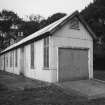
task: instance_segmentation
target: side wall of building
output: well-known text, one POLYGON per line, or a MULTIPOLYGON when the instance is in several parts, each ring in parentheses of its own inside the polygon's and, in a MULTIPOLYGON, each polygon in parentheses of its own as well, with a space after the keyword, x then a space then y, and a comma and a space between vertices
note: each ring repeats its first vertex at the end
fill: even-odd
POLYGON ((3 72, 4 68, 4 55, 3 55, 1 56, 0 57, 0 70, 2 70, 3 72))
MULTIPOLYGON (((34 40, 34 54, 35 52, 34 59, 34 69, 31 68, 31 63, 30 65, 31 59, 31 54, 30 49, 31 45, 30 44, 26 46, 25 47, 25 53, 26 51, 25 55, 26 53, 25 64, 25 76, 31 78, 40 80, 44 81, 53 82, 56 80, 52 78, 54 77, 52 76, 56 75, 56 71, 52 70, 52 67, 51 69, 49 65, 49 68, 45 69, 47 68, 44 68, 44 46, 43 42, 44 44, 44 39, 40 40, 35 42, 34 40)), ((52 59, 50 57, 52 56, 49 55, 49 61, 52 59)), ((50 54, 51 51, 49 51, 49 53, 50 54)), ((50 44, 49 45, 50 47, 50 44)), ((49 50, 52 48, 48 47, 51 48, 49 50)))
POLYGON ((4 54, 0 56, 0 70, 6 71, 12 73, 16 74, 20 74, 19 70, 20 72, 20 66, 19 62, 20 56, 19 48, 5 53, 4 54), (16 50, 17 50, 17 67, 16 64, 15 65, 16 62, 16 57, 15 53, 16 55, 16 50))
MULTIPOLYGON (((51 63, 48 69, 44 68, 44 39, 43 39, 41 40, 40 40, 32 42, 33 44, 34 42, 34 68, 31 68, 31 43, 27 45, 19 47, 20 48, 15 49, 3 54, 3 55, 0 56, 0 70, 3 70, 8 72, 13 73, 18 75, 21 74, 27 77, 40 80, 45 81, 51 82, 55 82, 56 81, 56 77, 54 80, 53 77, 54 76, 56 75, 56 71, 54 71, 51 67, 50 69, 51 63), (17 67, 16 64, 16 49, 17 51, 17 67), (24 48, 24 53, 22 56, 22 48, 24 48), (5 57, 5 63, 4 60, 4 55, 5 57), (20 67, 22 66, 24 65, 24 67, 20 67), (24 59, 24 61, 22 60, 24 59), (24 58, 23 57, 24 55, 24 58)), ((50 55, 51 50, 50 45, 50 37, 49 39, 49 53, 50 55)), ((52 56, 49 55, 49 63, 51 59, 50 57, 52 56)))

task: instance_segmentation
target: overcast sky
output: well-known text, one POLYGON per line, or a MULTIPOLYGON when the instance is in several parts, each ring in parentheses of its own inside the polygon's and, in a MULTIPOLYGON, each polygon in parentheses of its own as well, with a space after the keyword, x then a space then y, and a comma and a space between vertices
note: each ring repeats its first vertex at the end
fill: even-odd
POLYGON ((47 17, 55 13, 60 12, 66 13, 69 14, 76 10, 80 10, 79 11, 89 4, 89 3, 93 1, 94 0, 0 0, 0 12, 3 9, 7 9, 11 10, 15 12, 20 16, 22 17, 26 15, 35 14, 40 14, 42 16, 47 17))

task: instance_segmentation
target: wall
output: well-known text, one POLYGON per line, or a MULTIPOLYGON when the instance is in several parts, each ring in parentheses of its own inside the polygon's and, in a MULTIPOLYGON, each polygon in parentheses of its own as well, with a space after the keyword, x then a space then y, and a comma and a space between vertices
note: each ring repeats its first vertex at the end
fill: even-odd
MULTIPOLYGON (((70 29, 70 23, 65 24, 64 27, 62 27, 59 31, 55 32, 51 39, 52 40, 51 45, 52 46, 51 49, 52 47, 51 53, 51 57, 52 57, 51 61, 50 65, 51 63, 51 68, 55 68, 53 69, 56 70, 57 80, 58 81, 59 72, 58 69, 58 55, 59 57, 58 53, 58 49, 59 47, 68 48, 88 48, 89 50, 89 56, 88 54, 89 60, 88 62, 89 66, 89 78, 93 78, 93 41, 91 36, 90 35, 81 23, 79 21, 79 24, 80 30, 70 29)), ((53 80, 55 78, 54 76, 53 80)))
MULTIPOLYGON (((19 49, 15 49, 15 50, 10 51, 6 53, 5 53, 5 71, 16 74, 19 74, 19 56, 20 58, 19 53, 19 49), (15 51, 17 50, 18 61, 17 62, 17 68, 15 65, 15 59, 16 61, 15 56, 15 51), (12 66, 10 66, 10 58, 12 52, 12 66)), ((3 70, 4 67, 2 67, 2 69, 3 71, 4 69, 3 70)), ((4 53, 3 55, 0 57, 3 57, 4 53)), ((4 66, 4 64, 2 65, 4 66)))
POLYGON ((3 72, 4 68, 4 55, 3 55, 1 56, 0 57, 0 70, 2 70, 3 72))
POLYGON ((44 42, 43 38, 42 40, 35 42, 34 41, 35 53, 35 57, 34 55, 35 59, 34 57, 35 65, 34 63, 35 67, 34 69, 31 69, 30 64, 31 59, 30 55, 31 57, 30 52, 30 44, 26 46, 25 47, 26 51, 26 55, 29 55, 27 56, 25 62, 26 60, 25 64, 26 65, 25 69, 26 67, 25 72, 25 76, 27 76, 27 77, 36 79, 44 81, 53 82, 56 80, 51 78, 53 78, 53 76, 55 76, 56 71, 53 71, 49 66, 49 69, 45 69, 43 65, 43 60, 44 62, 43 58, 44 54, 43 53, 43 40, 44 42))
MULTIPOLYGON (((31 59, 30 50, 30 44, 29 44, 25 46, 20 47, 20 48, 16 49, 13 50, 6 53, 5 54, 5 71, 12 73, 17 74, 19 75, 21 71, 21 49, 23 47, 24 47, 24 76, 35 79, 42 80, 42 81, 55 82, 56 80, 56 71, 52 70, 54 69, 49 67, 50 68, 46 69, 44 68, 43 63, 44 60, 42 59, 44 58, 43 55, 44 57, 43 50, 44 49, 43 46, 44 48, 43 44, 44 39, 40 40, 35 42, 34 40, 35 52, 35 59, 34 57, 35 64, 35 68, 33 69, 31 69, 30 64, 31 59), (15 53, 17 49, 18 58, 18 65, 16 68, 15 64, 16 60, 15 57, 15 53), (12 68, 10 65, 10 58, 12 52, 12 68), (8 66, 7 63, 7 55, 8 57, 8 66), (52 78, 55 76, 55 79, 52 78)), ((1 64, 2 63, 0 67, 1 70, 4 70, 4 53, 0 58, 1 62, 2 60, 1 64)), ((50 54, 49 56, 49 61, 50 59, 50 54)), ((50 50, 49 53, 51 52, 50 50)), ((51 51, 51 48, 50 49, 51 51)), ((50 65, 51 67, 51 64, 50 65)))

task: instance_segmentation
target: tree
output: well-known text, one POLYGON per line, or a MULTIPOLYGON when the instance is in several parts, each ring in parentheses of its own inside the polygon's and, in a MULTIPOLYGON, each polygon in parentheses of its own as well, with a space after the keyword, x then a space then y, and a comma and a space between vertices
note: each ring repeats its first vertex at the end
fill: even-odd
POLYGON ((37 15, 31 14, 29 17, 29 21, 34 21, 40 23, 43 19, 44 21, 44 17, 40 16, 42 15, 37 15))
POLYGON ((15 13, 11 11, 6 10, 2 10, 0 14, 0 18, 3 20, 0 20, 1 31, 2 30, 4 32, 9 32, 10 30, 11 25, 14 24, 19 24, 21 22, 21 18, 19 18, 19 16, 15 13))
POLYGON ((15 12, 6 10, 2 10, 1 14, 1 18, 5 20, 8 20, 15 24, 19 23, 21 20, 21 19, 15 12))
POLYGON ((33 33, 39 30, 40 28, 40 26, 38 22, 34 21, 23 21, 21 25, 20 30, 22 30, 25 36, 25 37, 32 34, 33 33))
POLYGON ((101 36, 101 35, 105 36, 105 0, 95 0, 94 3, 92 3, 87 7, 83 10, 81 12, 82 15, 89 25, 93 30, 97 36, 101 36))
MULTIPOLYGON (((16 25, 20 23, 22 20, 17 14, 12 11, 6 10, 2 10, 0 13, 0 32, 1 30, 0 37, 1 35, 0 41, 0 45, 3 45, 1 46, 0 46, 2 49, 7 47, 5 43, 7 42, 7 40, 11 38, 10 34, 12 30, 11 31, 11 27, 14 23, 16 25), (5 36, 2 36, 3 35, 5 36)), ((15 34, 14 35, 15 37, 15 34)))
POLYGON ((65 16, 67 15, 64 13, 56 13, 52 15, 47 18, 46 21, 44 18, 40 23, 40 27, 42 28, 56 21, 65 16))
POLYGON ((96 66, 93 66, 97 69, 99 69, 100 66, 100 69, 103 67, 104 70, 105 68, 104 63, 105 61, 105 0, 94 0, 94 2, 88 5, 85 9, 81 11, 81 14, 91 28, 93 30, 97 37, 98 38, 97 41, 94 41, 94 65, 96 66), (103 65, 100 65, 100 64, 104 64, 103 65))
POLYGON ((64 13, 56 13, 51 16, 49 18, 48 16, 47 23, 50 24, 65 16, 67 15, 64 13))

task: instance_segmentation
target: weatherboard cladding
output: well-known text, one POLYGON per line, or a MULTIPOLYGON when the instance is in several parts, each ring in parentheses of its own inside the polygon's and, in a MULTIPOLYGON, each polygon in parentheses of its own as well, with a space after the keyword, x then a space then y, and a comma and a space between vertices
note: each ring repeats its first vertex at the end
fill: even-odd
POLYGON ((95 35, 86 23, 80 15, 78 11, 74 12, 72 15, 68 15, 51 24, 40 30, 36 32, 31 35, 29 35, 29 36, 14 44, 10 46, 0 53, 1 54, 2 54, 16 48, 21 46, 22 45, 32 42, 32 40, 38 40, 53 34, 53 33, 59 29, 67 22, 75 16, 79 17, 78 18, 82 23, 87 30, 93 38, 93 39, 97 39, 95 35))

